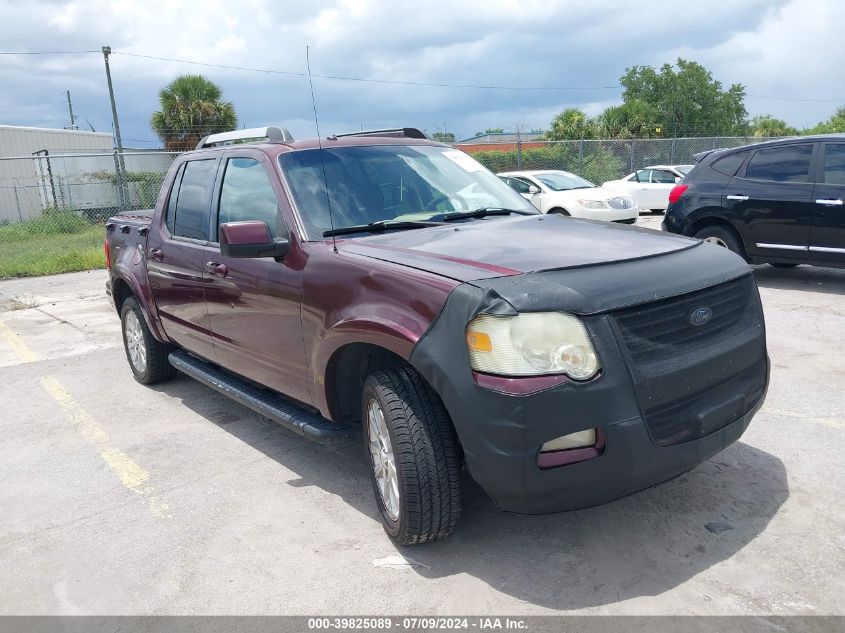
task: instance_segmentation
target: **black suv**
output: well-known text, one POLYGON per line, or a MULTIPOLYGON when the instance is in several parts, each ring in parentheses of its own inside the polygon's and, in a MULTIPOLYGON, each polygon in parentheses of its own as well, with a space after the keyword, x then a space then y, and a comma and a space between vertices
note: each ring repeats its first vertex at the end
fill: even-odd
POLYGON ((784 267, 807 264, 845 268, 845 133, 785 139, 725 150, 716 150, 697 155, 698 164, 672 191, 663 226, 665 231, 696 237, 730 249, 752 263, 766 263, 784 267))

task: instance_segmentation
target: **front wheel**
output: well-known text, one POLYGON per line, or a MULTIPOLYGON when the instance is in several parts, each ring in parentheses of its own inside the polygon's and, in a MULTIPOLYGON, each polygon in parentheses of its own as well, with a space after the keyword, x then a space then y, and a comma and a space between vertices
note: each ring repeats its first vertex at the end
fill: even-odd
POLYGON ((460 451, 455 431, 440 399, 412 368, 393 368, 374 372, 365 380, 362 402, 362 422, 372 483, 384 529, 391 538, 402 544, 420 544, 444 537, 452 532, 460 516, 461 504, 460 475, 460 451))
POLYGON ((170 345, 160 342, 154 338, 147 325, 140 307, 135 299, 130 296, 123 304, 121 311, 121 321, 123 341, 128 361, 134 377, 139 382, 143 384, 152 384, 172 378, 177 371, 169 362, 168 356, 171 349, 170 345))

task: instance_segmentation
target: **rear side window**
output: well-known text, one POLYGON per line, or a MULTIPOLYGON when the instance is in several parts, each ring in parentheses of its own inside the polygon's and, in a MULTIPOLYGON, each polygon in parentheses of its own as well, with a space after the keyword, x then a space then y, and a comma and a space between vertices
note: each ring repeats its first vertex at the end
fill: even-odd
POLYGON ((260 161, 250 158, 230 158, 227 163, 223 180, 219 204, 219 224, 249 220, 259 220, 265 222, 273 236, 277 235, 278 213, 278 204, 276 196, 266 172, 260 161))
POLYGON ((830 184, 845 185, 845 143, 840 143, 836 144, 830 143, 825 146, 825 153, 823 183, 830 184))
POLYGON ((812 144, 797 145, 758 150, 747 164, 745 178, 750 179, 781 182, 808 183, 812 151, 812 144))
POLYGON ((731 154, 718 159, 711 164, 711 168, 727 176, 734 176, 741 165, 747 157, 749 152, 745 151, 731 154))
POLYGON ((210 196, 215 176, 217 163, 216 159, 188 161, 184 167, 176 205, 172 234, 178 236, 201 240, 208 240, 210 196))
POLYGON ((173 234, 174 230, 176 204, 178 197, 179 189, 185 165, 183 163, 178 169, 171 188, 166 213, 166 225, 170 233, 173 234))

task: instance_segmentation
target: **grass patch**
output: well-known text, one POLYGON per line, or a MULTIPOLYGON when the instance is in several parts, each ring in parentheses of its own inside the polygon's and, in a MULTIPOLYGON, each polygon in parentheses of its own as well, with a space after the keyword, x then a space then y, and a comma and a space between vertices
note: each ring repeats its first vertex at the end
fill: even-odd
POLYGON ((72 213, 66 212, 45 213, 42 217, 22 223, 0 226, 0 278, 36 276, 94 269, 105 267, 105 257, 103 251, 104 228, 72 213))

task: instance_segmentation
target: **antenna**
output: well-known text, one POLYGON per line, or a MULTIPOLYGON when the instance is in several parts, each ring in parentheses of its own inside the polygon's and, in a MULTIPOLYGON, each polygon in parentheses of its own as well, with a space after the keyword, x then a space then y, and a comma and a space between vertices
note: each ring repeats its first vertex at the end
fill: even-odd
POLYGON ((330 226, 332 230, 332 246, 335 253, 337 253, 336 241, 334 233, 334 228, 333 217, 330 198, 325 164, 318 119, 316 104, 314 93, 313 84, 310 66, 310 59, 309 46, 306 46, 306 60, 311 96, 316 128, 318 144, 326 194, 327 206, 329 213, 330 226))

